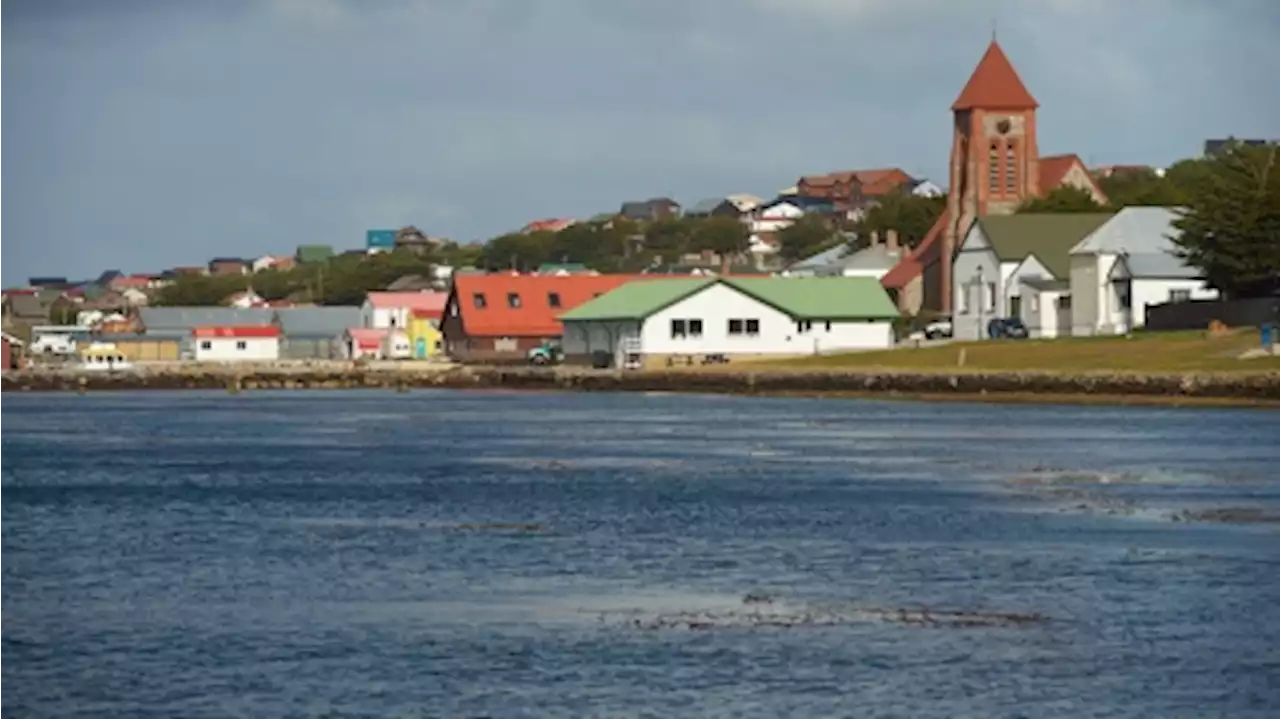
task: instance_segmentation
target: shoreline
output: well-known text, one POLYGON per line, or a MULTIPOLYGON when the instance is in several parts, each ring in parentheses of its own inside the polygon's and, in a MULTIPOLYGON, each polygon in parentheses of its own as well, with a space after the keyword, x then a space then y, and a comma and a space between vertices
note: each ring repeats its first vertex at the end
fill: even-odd
POLYGON ((103 391, 212 389, 233 393, 267 389, 388 389, 400 391, 431 388, 606 392, 669 392, 674 393, 979 402, 983 403, 1280 408, 1280 372, 1246 373, 1097 373, 980 371, 946 372, 887 370, 810 371, 769 370, 665 371, 633 371, 450 365, 391 367, 364 367, 339 362, 320 364, 235 365, 142 368, 118 373, 25 371, 3 373, 2 392, 98 392, 103 391))

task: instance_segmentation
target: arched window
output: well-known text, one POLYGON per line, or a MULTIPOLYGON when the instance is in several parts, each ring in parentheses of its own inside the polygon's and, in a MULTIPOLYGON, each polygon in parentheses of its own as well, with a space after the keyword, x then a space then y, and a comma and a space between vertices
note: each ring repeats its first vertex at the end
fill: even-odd
POLYGON ((997 140, 992 140, 989 146, 988 169, 988 179, 989 191, 993 194, 998 194, 1000 191, 999 179, 1001 163, 1001 143, 997 140))

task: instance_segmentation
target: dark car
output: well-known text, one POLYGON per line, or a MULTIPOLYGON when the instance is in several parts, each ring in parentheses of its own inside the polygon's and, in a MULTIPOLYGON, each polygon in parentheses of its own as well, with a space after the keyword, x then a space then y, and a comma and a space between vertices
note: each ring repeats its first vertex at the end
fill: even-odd
POLYGON ((1029 335, 1028 329, 1020 318, 997 318, 990 321, 987 327, 988 336, 992 339, 1026 339, 1029 335))

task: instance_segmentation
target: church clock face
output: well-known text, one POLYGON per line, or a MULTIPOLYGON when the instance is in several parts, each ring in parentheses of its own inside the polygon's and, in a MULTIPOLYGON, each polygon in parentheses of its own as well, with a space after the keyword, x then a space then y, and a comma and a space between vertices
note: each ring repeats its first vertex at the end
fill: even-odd
POLYGON ((1011 128, 1011 121, 1007 118, 1001 118, 996 124, 996 129, 999 134, 1004 135, 1008 134, 1011 128))

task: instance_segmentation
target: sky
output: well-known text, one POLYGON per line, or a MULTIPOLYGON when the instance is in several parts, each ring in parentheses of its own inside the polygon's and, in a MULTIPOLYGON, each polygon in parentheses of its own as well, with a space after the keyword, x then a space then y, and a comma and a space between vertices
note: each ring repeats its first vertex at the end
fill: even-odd
POLYGON ((804 174, 892 165, 945 184, 951 106, 995 31, 1039 105, 1040 153, 1077 152, 1088 164, 1166 164, 1198 153, 1206 137, 1280 137, 1280 94, 1266 89, 1280 70, 1280 3, 1270 0, 260 0, 3 0, 3 177, 2 277, 8 287, 32 275, 92 277, 106 269, 142 272, 207 262, 210 257, 291 253, 299 242, 361 247, 366 229, 415 225, 432 235, 473 242, 519 228, 532 219, 615 211, 622 201, 668 195, 687 205, 704 198, 740 192, 771 196, 804 174))

